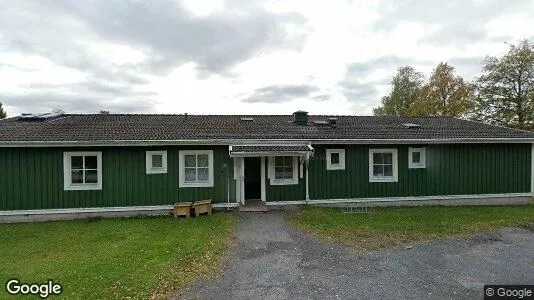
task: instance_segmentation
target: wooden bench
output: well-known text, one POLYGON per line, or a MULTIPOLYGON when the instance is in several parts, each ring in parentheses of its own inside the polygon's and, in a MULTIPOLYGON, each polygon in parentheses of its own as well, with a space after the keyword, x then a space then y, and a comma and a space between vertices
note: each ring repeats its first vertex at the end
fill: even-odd
POLYGON ((211 199, 209 200, 203 200, 194 202, 192 206, 194 210, 195 214, 197 217, 201 214, 204 213, 208 213, 206 214, 211 215, 212 210, 211 199))
POLYGON ((191 202, 179 202, 174 204, 174 216, 175 218, 179 216, 184 216, 187 218, 191 217, 190 216, 191 207, 193 203, 191 202))

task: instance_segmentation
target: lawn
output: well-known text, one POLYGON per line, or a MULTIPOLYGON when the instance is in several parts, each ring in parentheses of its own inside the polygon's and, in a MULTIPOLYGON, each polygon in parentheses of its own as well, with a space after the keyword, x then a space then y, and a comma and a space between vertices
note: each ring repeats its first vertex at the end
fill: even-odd
MULTIPOLYGON (((144 299, 152 297, 160 298, 204 275, 217 274, 227 250, 231 243, 234 214, 216 213, 210 216, 188 219, 177 219, 162 217, 119 219, 65 221, 17 224, 0 224, 0 280, 4 286, 8 278, 16 278, 26 283, 45 283, 50 278, 64 287, 60 298, 93 299, 108 299, 125 298, 144 299)), ((0 298, 8 297, 5 286, 0 293, 0 298)))
POLYGON ((404 207, 372 208, 370 213, 345 213, 338 208, 305 207, 301 213, 292 217, 291 222, 299 229, 313 233, 323 238, 365 250, 392 247, 412 242, 432 239, 440 237, 450 236, 467 235, 479 232, 496 230, 503 227, 516 226, 522 226, 534 224, 534 204, 525 206, 475 206, 447 207, 443 206, 429 207, 404 207))

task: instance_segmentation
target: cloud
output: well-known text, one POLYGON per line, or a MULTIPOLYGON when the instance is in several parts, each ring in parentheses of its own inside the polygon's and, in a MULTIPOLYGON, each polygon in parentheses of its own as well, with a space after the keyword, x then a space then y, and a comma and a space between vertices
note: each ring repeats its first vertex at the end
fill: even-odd
MULTIPOLYGON (((42 95, 54 92, 71 93, 94 103, 82 107, 98 106, 114 97, 135 98, 143 95, 148 102, 154 93, 141 94, 135 91, 140 89, 182 65, 194 62, 198 79, 205 79, 214 74, 236 78, 239 74, 232 73, 232 68, 239 63, 279 49, 300 49, 305 41, 306 35, 305 30, 296 32, 287 29, 293 25, 304 29, 307 21, 304 16, 295 12, 285 12, 275 13, 265 10, 261 4, 252 4, 247 1, 227 1, 222 10, 217 10, 207 15, 196 16, 179 2, 170 0, 154 1, 112 1, 104 0, 43 2, 22 0, 10 3, 10 9, 0 11, 0 66, 9 64, 2 61, 1 54, 6 51, 22 55, 24 60, 31 57, 40 57, 50 62, 55 68, 62 67, 78 71, 86 77, 75 84, 58 86, 34 85, 31 90, 24 86, 18 86, 23 90, 25 103, 33 103, 32 97, 52 106, 58 105, 42 95), (85 93, 90 93, 92 97, 86 97, 85 93)), ((60 106, 70 107, 74 111, 79 111, 82 105, 75 101, 76 105, 69 103, 60 106)), ((23 72, 28 70, 10 62, 9 67, 23 72)), ((5 100, 6 104, 21 107, 12 100, 5 100)), ((60 96, 56 98, 69 102, 68 98, 60 96)))
MULTIPOLYGON (((264 87, 256 90, 250 95, 242 99, 243 102, 248 103, 280 103, 294 100, 297 98, 309 97, 312 93, 320 91, 318 87, 306 84, 301 85, 276 85, 264 87)), ((320 96, 319 99, 315 98, 315 100, 325 100, 320 96)))
POLYGON ((2 96, 2 100, 5 105, 16 111, 29 113, 44 112, 48 112, 55 108, 59 108, 64 110, 68 113, 98 113, 101 109, 108 110, 112 113, 147 113, 154 112, 154 106, 151 101, 147 101, 146 97, 118 98, 112 99, 106 99, 98 95, 93 95, 81 93, 73 94, 62 94, 55 92, 46 92, 19 94, 8 94, 2 96))
POLYGON ((98 0, 89 2, 76 2, 64 3, 61 10, 92 29, 102 39, 109 40, 115 43, 128 45, 145 50, 149 54, 147 59, 139 65, 143 71, 159 74, 163 74, 186 62, 195 62, 199 70, 220 74, 227 74, 235 64, 247 60, 255 55, 281 48, 299 49, 303 44, 305 36, 289 34, 285 27, 292 24, 304 27, 307 19, 296 13, 272 13, 267 11, 260 5, 251 5, 244 1, 228 1, 224 9, 205 16, 194 16, 182 5, 176 1, 118 1, 98 0))

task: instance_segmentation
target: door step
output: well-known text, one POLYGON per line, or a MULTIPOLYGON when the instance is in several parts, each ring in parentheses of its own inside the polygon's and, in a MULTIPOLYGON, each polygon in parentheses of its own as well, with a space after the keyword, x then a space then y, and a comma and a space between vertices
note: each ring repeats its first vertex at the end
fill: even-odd
POLYGON ((268 209, 266 203, 262 201, 252 201, 254 202, 249 201, 244 205, 240 205, 239 208, 239 212, 268 212, 268 209))

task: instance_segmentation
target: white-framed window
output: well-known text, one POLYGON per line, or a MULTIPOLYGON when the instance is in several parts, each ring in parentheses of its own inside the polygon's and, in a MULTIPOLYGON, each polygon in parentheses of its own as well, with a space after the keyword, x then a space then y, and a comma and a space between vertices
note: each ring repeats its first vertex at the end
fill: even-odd
POLYGON ((397 149, 369 149, 369 182, 398 182, 398 153, 397 149))
POLYGON ((298 156, 276 156, 269 158, 269 176, 271 185, 289 185, 298 184, 298 156))
POLYGON ((64 152, 63 157, 64 181, 64 190, 102 190, 102 152, 64 152))
POLYGON ((167 173, 167 151, 146 151, 146 174, 162 174, 167 173))
POLYGON ((345 149, 326 149, 326 169, 329 170, 344 170, 345 168, 345 149))
POLYGON ((213 150, 183 150, 179 152, 179 187, 213 187, 214 183, 214 175, 213 150))
POLYGON ((411 148, 410 146, 409 151, 409 168, 426 168, 426 149, 424 148, 411 148))

